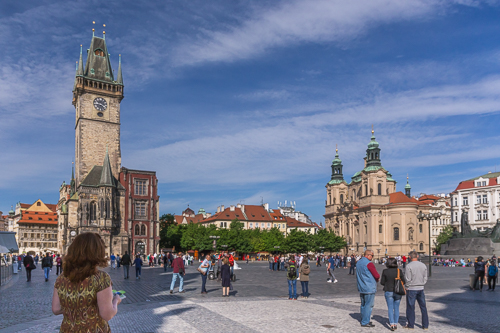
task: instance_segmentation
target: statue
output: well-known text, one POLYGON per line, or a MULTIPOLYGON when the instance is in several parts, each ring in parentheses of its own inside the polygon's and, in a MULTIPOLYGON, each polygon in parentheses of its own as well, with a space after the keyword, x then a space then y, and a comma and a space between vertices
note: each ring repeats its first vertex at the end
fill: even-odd
POLYGON ((468 216, 466 211, 464 210, 461 215, 461 235, 464 237, 472 233, 471 227, 470 226, 467 220, 468 220, 468 216))
POLYGON ((413 241, 413 228, 410 227, 408 231, 408 239, 409 241, 413 241))

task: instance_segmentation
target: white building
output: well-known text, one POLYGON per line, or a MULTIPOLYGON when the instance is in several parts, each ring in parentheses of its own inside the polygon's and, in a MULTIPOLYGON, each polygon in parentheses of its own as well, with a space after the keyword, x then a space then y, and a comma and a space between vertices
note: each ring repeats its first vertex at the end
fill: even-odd
POLYGON ((487 228, 492 228, 496 224, 500 217, 500 172, 490 173, 471 179, 460 182, 456 189, 450 194, 451 200, 452 225, 456 230, 460 230, 460 225, 461 215, 464 211, 472 230, 477 229, 483 231, 487 228))
POLYGON ((285 201, 285 204, 278 202, 278 208, 283 216, 291 217, 292 218, 300 222, 309 224, 313 224, 313 222, 309 217, 308 215, 300 211, 296 210, 296 207, 295 202, 289 202, 290 206, 287 205, 287 201, 285 201))
POLYGON ((447 225, 451 225, 451 216, 450 197, 446 197, 440 194, 434 195, 427 195, 423 194, 418 198, 419 202, 429 204, 431 207, 429 211, 430 214, 441 213, 441 215, 439 218, 431 220, 431 240, 432 248, 436 248, 435 247, 437 243, 437 238, 439 235, 447 225))

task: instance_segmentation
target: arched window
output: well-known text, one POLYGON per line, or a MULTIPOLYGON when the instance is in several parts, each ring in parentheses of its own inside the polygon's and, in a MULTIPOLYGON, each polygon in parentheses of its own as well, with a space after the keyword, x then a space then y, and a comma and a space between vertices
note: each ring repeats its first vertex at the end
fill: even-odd
POLYGON ((375 155, 375 159, 376 159, 380 158, 378 157, 378 153, 376 151, 375 155))
POLYGON ((96 220, 96 216, 97 206, 95 202, 91 202, 90 207, 90 219, 91 221, 95 221, 96 220))
POLYGON ((105 210, 105 214, 106 218, 110 218, 111 217, 110 214, 110 202, 109 198, 106 199, 105 210))
POLYGON ((342 204, 344 200, 343 194, 340 194, 340 204, 342 204))
POLYGON ((379 225, 379 233, 382 233, 382 225, 379 225))
POLYGON ((422 233, 423 231, 423 225, 421 224, 419 224, 419 232, 422 233))
POLYGON ((95 55, 96 55, 104 57, 104 53, 103 50, 99 49, 96 49, 95 51, 95 55))
POLYGON ((367 227, 365 224, 364 229, 366 235, 367 233, 367 227))
POLYGON ((380 182, 378 185, 378 195, 381 195, 382 193, 382 186, 380 182))
POLYGON ((423 243, 420 243, 419 249, 421 250, 419 251, 423 251, 423 243))
POLYGON ((146 235, 146 227, 147 226, 143 225, 141 227, 141 235, 146 235))
POLYGON ((140 228, 138 224, 136 224, 135 227, 135 235, 140 235, 140 228))
POLYGON ((394 240, 397 241, 399 240, 399 228, 397 227, 396 226, 393 230, 394 235, 392 236, 394 236, 394 240))
POLYGON ((365 196, 368 196, 368 187, 369 186, 365 185, 365 196))
POLYGON ((356 198, 356 190, 353 190, 353 198, 356 198))
POLYGON ((106 217, 105 212, 104 200, 102 198, 100 201, 100 205, 99 209, 100 209, 101 218, 105 218, 106 217))

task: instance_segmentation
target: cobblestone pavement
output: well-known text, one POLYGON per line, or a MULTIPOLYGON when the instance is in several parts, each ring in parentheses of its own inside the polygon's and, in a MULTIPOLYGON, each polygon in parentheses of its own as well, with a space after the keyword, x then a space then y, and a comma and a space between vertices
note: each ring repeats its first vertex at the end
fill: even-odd
MULTIPOLYGON (((376 327, 372 329, 361 328, 359 324, 359 298, 354 277, 348 275, 348 270, 337 269, 335 273, 339 282, 335 284, 326 283, 326 269, 313 267, 309 284, 310 298, 289 302, 286 280, 283 272, 269 272, 265 263, 252 263, 248 265, 242 263, 242 269, 236 271, 237 277, 231 297, 222 299, 220 283, 213 281, 207 281, 208 295, 200 295, 201 280, 194 267, 189 267, 185 281, 185 294, 170 294, 171 271, 164 273, 162 268, 144 268, 141 279, 137 281, 134 276, 124 281, 121 269, 105 269, 112 277, 115 289, 127 290, 127 297, 119 307, 119 314, 109 322, 113 332, 209 332, 216 331, 239 332, 291 332, 304 330, 322 332, 384 332, 389 331, 387 327, 387 308, 380 286, 372 317, 376 327)), ((426 287, 427 303, 430 319, 430 332, 500 332, 500 324, 497 319, 500 302, 496 293, 468 291, 468 276, 470 268, 433 268, 433 275, 426 287)), ((57 332, 63 316, 52 316, 50 308, 55 273, 48 283, 44 281, 42 271, 38 269, 33 272, 32 283, 26 283, 24 271, 5 286, 0 287, 0 332, 57 332)), ((406 303, 402 299, 400 321, 404 324, 406 303)), ((417 329, 421 320, 417 309, 417 329)), ((384 267, 377 265, 380 272, 384 267)))

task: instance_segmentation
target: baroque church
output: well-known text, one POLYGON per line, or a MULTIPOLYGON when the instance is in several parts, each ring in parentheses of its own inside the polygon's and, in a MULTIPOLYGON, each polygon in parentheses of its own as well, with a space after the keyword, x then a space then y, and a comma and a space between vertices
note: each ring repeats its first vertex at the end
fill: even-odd
POLYGON ((381 150, 372 130, 372 136, 367 148, 363 169, 352 176, 350 183, 344 179, 342 162, 336 148, 336 154, 331 166, 332 170, 331 180, 326 185, 327 198, 325 204, 325 226, 346 239, 347 243, 344 253, 359 253, 367 249, 372 249, 376 257, 386 255, 393 256, 407 254, 412 250, 422 253, 427 253, 429 238, 427 220, 420 221, 417 216, 420 212, 429 213, 430 206, 420 202, 411 196, 411 188, 408 182, 405 187, 405 193, 396 191, 396 182, 392 177, 391 173, 384 168, 381 163, 381 150))
POLYGON ((82 46, 80 46, 80 55, 76 70, 72 103, 75 108, 75 163, 70 184, 63 183, 59 189, 58 214, 59 248, 64 254, 74 238, 79 234, 85 232, 94 232, 100 234, 106 246, 107 255, 122 254, 126 251, 130 253, 159 253, 159 197, 157 193, 157 181, 155 172, 128 169, 121 166, 120 117, 120 104, 124 97, 124 89, 120 54, 117 77, 115 78, 103 31, 103 37, 98 37, 93 34, 86 56, 86 62, 84 67, 82 46))

